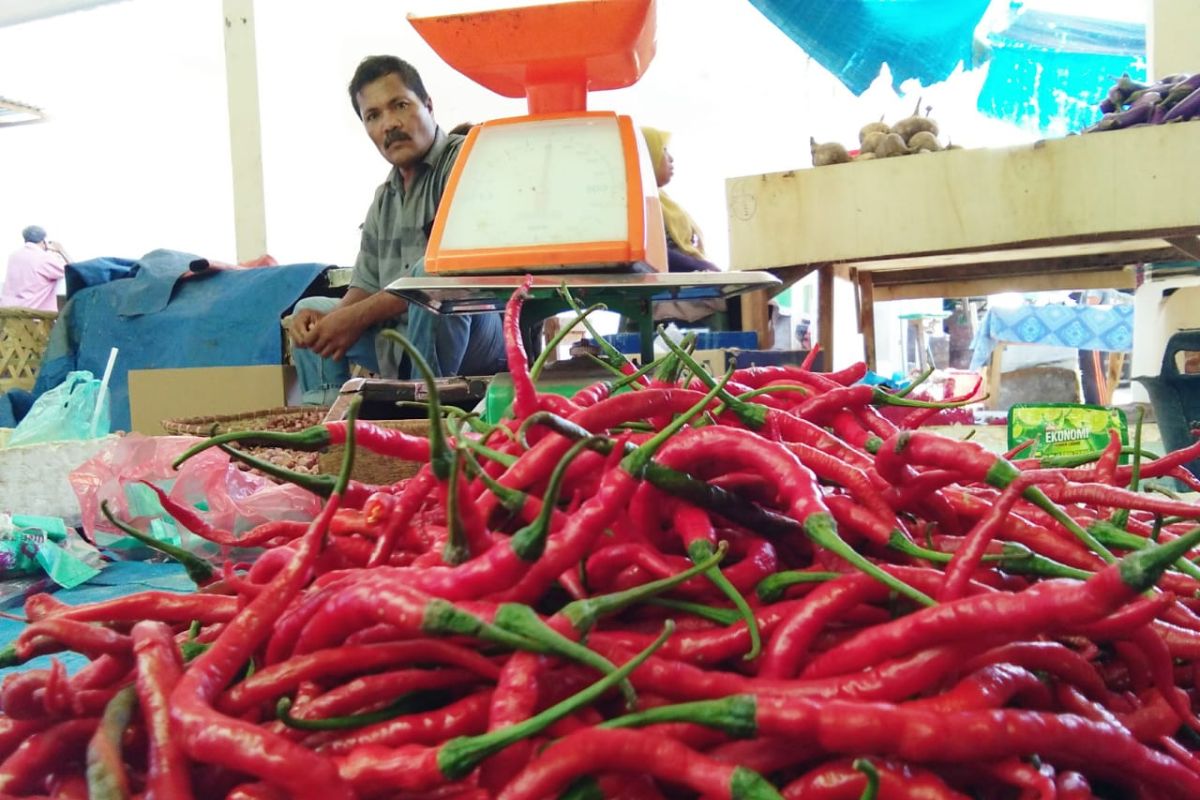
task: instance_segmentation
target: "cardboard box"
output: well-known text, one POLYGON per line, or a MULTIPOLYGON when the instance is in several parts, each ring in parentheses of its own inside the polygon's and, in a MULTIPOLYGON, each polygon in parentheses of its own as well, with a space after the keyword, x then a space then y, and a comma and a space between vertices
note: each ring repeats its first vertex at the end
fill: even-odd
POLYGON ((148 435, 162 435, 166 433, 161 424, 161 420, 214 415, 236 414, 278 407, 285 405, 285 388, 287 368, 279 365, 217 367, 147 370, 130 370, 128 378, 132 431, 148 435))

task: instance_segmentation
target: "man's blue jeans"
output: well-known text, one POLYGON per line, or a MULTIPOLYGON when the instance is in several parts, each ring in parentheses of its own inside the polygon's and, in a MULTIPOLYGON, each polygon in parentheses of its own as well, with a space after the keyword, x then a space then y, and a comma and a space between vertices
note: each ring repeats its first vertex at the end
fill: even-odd
MULTIPOLYGON (((506 368, 501 314, 497 313, 466 315, 438 315, 414 304, 407 315, 407 322, 396 326, 426 360, 436 376, 473 375, 492 375, 506 368)), ((410 367, 399 346, 378 334, 384 329, 377 327, 371 329, 356 342, 342 359, 334 360, 321 357, 306 349, 293 348, 293 361, 296 367, 304 404, 329 405, 335 400, 341 387, 350 378, 350 364, 355 363, 384 377, 420 380, 422 376, 410 367)), ((339 302, 336 298, 310 297, 296 303, 295 312, 307 308, 326 313, 333 310, 339 302)))

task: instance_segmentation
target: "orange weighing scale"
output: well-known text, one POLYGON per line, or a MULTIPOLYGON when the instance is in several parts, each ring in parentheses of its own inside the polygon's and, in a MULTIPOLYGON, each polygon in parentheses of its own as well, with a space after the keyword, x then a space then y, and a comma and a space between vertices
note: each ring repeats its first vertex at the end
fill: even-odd
POLYGON ((645 142, 629 117, 609 111, 587 111, 587 92, 627 87, 639 80, 654 55, 655 0, 587 0, 433 17, 408 17, 417 32, 449 65, 481 85, 505 97, 527 98, 528 115, 485 122, 471 129, 449 179, 431 234, 424 265, 429 275, 582 271, 666 271, 666 247, 655 177, 645 142))
POLYGON ((451 174, 432 229, 425 259, 425 276, 402 278, 388 285, 388 291, 442 313, 474 313, 499 310, 525 274, 534 274, 534 285, 522 313, 528 323, 567 309, 557 290, 565 285, 586 304, 599 302, 639 321, 643 358, 653 358, 652 303, 659 300, 727 297, 781 283, 768 273, 668 273, 664 227, 653 168, 642 136, 628 116, 587 109, 587 92, 627 87, 640 79, 654 54, 655 0, 582 0, 472 13, 408 18, 419 34, 451 67, 502 96, 527 99, 528 115, 484 122, 471 130, 451 174))

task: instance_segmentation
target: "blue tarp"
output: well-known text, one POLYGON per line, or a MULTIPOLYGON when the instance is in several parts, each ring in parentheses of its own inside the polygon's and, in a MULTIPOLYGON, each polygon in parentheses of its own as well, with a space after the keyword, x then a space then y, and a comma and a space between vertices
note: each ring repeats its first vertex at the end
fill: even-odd
POLYGON ((128 277, 82 288, 67 301, 53 330, 34 391, 36 396, 61 382, 71 370, 88 370, 102 376, 112 347, 120 348, 110 385, 113 430, 129 430, 130 420, 127 374, 131 369, 145 369, 282 364, 281 317, 327 268, 325 264, 305 264, 237 270, 193 270, 196 256, 172 251, 156 251, 135 264, 128 277))

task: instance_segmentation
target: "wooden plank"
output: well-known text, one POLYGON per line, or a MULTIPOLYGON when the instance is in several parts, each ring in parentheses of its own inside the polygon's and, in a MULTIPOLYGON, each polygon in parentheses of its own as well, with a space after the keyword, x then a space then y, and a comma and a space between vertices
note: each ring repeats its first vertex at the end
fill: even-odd
POLYGON ((877 365, 876 336, 875 325, 873 280, 871 272, 857 273, 857 295, 859 306, 859 329, 863 337, 864 359, 869 369, 875 372, 877 365))
MULTIPOLYGON (((979 251, 975 250, 935 255, 897 257, 884 259, 844 262, 850 268, 879 272, 923 270, 927 272, 968 269, 985 269, 994 272, 1011 269, 1040 270, 1041 266, 1034 265, 1057 264, 1064 268, 1077 267, 1121 266, 1138 262, 1172 260, 1178 259, 1177 249, 1165 238, 1134 238, 1059 244, 1051 246, 1020 247, 979 251)), ((1173 237, 1187 241, 1187 237, 1173 237)))
POLYGON ((1200 185, 1200 125, 1147 126, 1000 149, 957 150, 927 155, 870 161, 727 179, 726 188, 730 225, 730 264, 735 269, 767 268, 789 264, 857 261, 893 257, 1116 238, 1195 234, 1200 227, 1200 203, 1195 203, 1195 186, 1200 185), (1115 165, 1137 162, 1137 180, 1115 165))
POLYGON ((1189 258, 1200 260, 1200 237, 1194 236, 1188 236, 1184 237, 1174 237, 1166 240, 1173 247, 1189 258))
MULTIPOLYGON (((1001 276, 963 280, 952 279, 934 282, 902 283, 891 285, 882 285, 876 280, 874 287, 875 302, 912 299, 978 296, 1015 291, 1029 292, 1095 289, 1111 289, 1135 288, 1135 277, 1131 271, 1100 271, 1094 272, 1047 273, 1040 275, 1012 276, 1001 276)), ((877 280, 879 273, 873 273, 877 280)))

